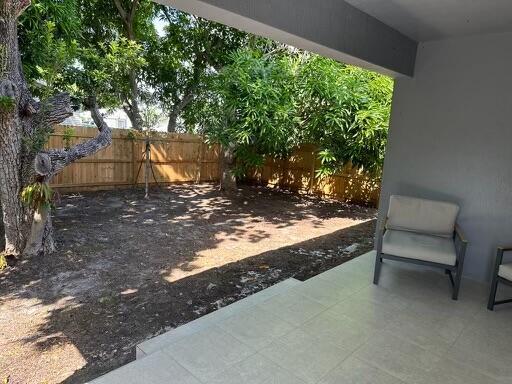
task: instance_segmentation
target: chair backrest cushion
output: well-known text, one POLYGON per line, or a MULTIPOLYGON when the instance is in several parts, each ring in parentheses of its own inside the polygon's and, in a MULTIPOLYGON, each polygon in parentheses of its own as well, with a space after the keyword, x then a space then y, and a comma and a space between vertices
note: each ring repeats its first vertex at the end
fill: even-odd
POLYGON ((456 220, 459 210, 459 206, 453 203, 437 201, 404 196, 392 195, 390 200, 386 226, 387 229, 400 230, 408 231, 446 237, 452 237, 456 220))

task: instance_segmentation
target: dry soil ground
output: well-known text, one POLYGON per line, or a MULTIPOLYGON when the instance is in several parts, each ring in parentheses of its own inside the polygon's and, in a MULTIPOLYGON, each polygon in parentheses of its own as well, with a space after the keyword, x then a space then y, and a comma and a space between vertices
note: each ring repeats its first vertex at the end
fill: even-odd
POLYGON ((53 215, 60 251, 50 256, 24 260, 0 273, 0 381, 10 376, 10 383, 81 383, 134 359, 134 346, 146 339, 182 324, 290 277, 303 280, 348 260, 372 248, 375 209, 255 187, 244 187, 233 197, 222 196, 213 185, 192 185, 153 190, 150 200, 145 200, 141 190, 125 190, 62 196, 53 215))

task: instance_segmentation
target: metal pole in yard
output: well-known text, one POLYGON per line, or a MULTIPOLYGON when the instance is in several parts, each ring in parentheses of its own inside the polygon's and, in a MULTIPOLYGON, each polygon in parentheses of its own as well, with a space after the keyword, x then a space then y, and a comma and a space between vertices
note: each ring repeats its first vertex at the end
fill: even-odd
POLYGON ((150 160, 150 141, 148 136, 146 136, 145 147, 145 170, 144 174, 145 184, 145 199, 149 199, 149 180, 150 160))

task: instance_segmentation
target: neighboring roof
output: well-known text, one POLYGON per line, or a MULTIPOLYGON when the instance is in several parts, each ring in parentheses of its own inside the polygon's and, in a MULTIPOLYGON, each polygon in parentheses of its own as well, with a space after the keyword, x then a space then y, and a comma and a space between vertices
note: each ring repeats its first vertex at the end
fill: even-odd
POLYGON ((512 32, 512 0, 344 0, 347 2, 416 41, 428 41, 468 35, 508 32, 512 32))

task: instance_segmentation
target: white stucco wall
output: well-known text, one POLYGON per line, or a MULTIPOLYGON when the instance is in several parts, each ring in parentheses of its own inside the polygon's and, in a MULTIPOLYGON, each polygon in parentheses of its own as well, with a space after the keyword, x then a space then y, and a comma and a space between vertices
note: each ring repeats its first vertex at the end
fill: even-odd
POLYGON ((414 78, 399 78, 396 82, 390 133, 384 171, 380 210, 380 221, 387 210, 389 195, 396 193, 458 202, 461 207, 459 222, 470 242, 465 267, 465 275, 480 280, 488 280, 496 248, 500 244, 512 244, 512 33, 470 37, 419 44, 414 78))

